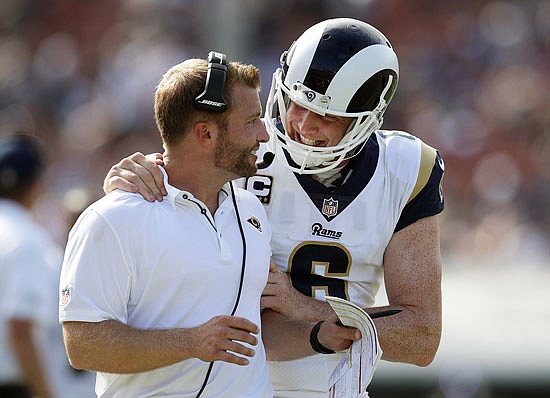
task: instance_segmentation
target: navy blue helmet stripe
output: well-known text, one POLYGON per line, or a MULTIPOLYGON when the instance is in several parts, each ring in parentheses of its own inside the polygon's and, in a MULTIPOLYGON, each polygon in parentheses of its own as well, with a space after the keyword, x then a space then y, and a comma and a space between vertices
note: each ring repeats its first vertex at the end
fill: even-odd
POLYGON ((390 45, 378 32, 365 29, 360 29, 353 24, 346 23, 344 28, 342 21, 329 21, 326 26, 313 57, 310 68, 303 83, 306 86, 322 94, 325 94, 334 76, 346 62, 361 50, 371 45, 378 44, 390 45))

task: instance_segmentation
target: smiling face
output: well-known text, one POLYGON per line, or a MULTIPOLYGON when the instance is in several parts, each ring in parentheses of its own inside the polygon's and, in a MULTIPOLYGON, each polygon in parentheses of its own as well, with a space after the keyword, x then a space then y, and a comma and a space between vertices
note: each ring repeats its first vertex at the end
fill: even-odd
POLYGON ((343 137, 348 127, 353 119, 351 118, 328 115, 322 116, 303 107, 291 101, 286 113, 286 130, 289 136, 295 141, 302 144, 318 147, 327 147, 337 145, 343 137))
POLYGON ((215 151, 215 165, 239 177, 246 177, 254 175, 257 170, 256 162, 257 158, 255 154, 259 147, 259 142, 267 142, 269 138, 268 134, 263 124, 260 119, 262 111, 258 90, 244 85, 236 85, 233 89, 232 95, 234 106, 227 120, 226 128, 221 127, 218 142, 217 140, 215 151))

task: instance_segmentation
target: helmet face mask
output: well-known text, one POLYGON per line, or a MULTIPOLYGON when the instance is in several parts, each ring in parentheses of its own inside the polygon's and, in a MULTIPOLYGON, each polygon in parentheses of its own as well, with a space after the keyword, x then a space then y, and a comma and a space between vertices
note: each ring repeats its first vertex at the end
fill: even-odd
POLYGON ((383 120, 382 116, 395 91, 398 77, 398 67, 397 58, 387 39, 373 27, 363 22, 346 18, 339 18, 325 21, 308 28, 281 58, 281 66, 274 74, 266 108, 265 122, 272 137, 273 144, 282 146, 289 154, 298 167, 288 164, 284 159, 282 163, 296 172, 306 174, 318 174, 336 167, 343 161, 357 154, 374 131, 380 128, 383 120), (322 116, 329 115, 347 117, 353 119, 340 142, 336 146, 318 147, 306 145, 292 140, 286 131, 286 113, 291 100, 306 109, 322 116), (277 126, 279 121, 283 124, 282 131, 277 126))

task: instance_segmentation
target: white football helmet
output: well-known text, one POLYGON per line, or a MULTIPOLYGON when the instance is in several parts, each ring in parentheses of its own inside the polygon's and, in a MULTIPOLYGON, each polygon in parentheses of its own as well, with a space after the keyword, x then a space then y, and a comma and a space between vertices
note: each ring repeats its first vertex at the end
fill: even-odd
POLYGON ((296 165, 289 164, 285 159, 276 158, 295 172, 302 174, 318 174, 335 168, 343 161, 356 155, 374 131, 380 128, 383 121, 382 116, 396 89, 399 74, 397 57, 386 37, 374 27, 364 22, 348 18, 338 18, 323 21, 307 29, 281 56, 281 67, 275 71, 266 107, 265 122, 271 137, 271 145, 281 145, 289 154, 296 165), (325 147, 310 146, 292 140, 286 132, 286 111, 290 100, 320 115, 332 115, 353 118, 348 130, 338 145, 325 147))

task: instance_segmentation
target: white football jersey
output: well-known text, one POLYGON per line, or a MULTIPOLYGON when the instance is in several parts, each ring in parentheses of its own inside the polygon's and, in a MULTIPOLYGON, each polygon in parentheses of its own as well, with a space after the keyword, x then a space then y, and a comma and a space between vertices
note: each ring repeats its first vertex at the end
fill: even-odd
MULTIPOLYGON (((289 274, 294 287, 303 293, 321 300, 327 295, 345 298, 364 308, 372 306, 381 283, 384 252, 394 232, 421 218, 439 213, 444 208, 440 187, 443 170, 443 164, 437 152, 412 135, 399 131, 377 131, 368 141, 360 154, 351 161, 352 172, 342 185, 334 189, 327 188, 310 175, 296 175, 280 162, 289 161, 280 147, 272 165, 245 181, 246 189, 254 193, 265 206, 272 228, 272 251, 274 259, 281 269, 289 274)), ((270 362, 271 377, 275 391, 287 390, 290 397, 298 390, 326 391, 329 376, 341 356, 337 355, 319 355, 295 361, 270 362)))

